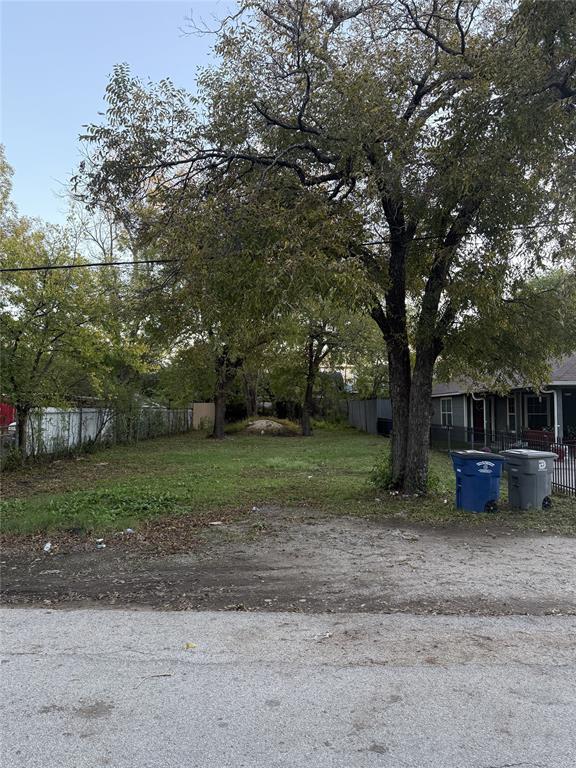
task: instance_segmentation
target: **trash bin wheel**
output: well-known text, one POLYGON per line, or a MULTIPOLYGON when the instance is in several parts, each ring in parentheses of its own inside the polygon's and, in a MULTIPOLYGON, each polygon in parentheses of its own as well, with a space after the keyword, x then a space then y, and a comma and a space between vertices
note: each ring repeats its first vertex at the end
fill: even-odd
POLYGON ((552 506, 552 499, 548 496, 546 496, 543 500, 542 504, 542 508, 545 509, 550 509, 552 506))
POLYGON ((498 512, 498 504, 496 500, 491 500, 486 503, 484 509, 485 513, 494 513, 498 512))

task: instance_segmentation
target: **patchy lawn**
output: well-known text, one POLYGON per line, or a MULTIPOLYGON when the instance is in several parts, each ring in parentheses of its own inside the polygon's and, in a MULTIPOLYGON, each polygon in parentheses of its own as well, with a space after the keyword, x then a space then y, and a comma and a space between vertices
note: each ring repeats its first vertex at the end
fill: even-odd
POLYGON ((433 453, 432 464, 437 490, 426 498, 407 498, 376 491, 367 481, 375 459, 388 449, 388 441, 347 428, 317 430, 313 438, 234 435, 219 443, 197 433, 143 442, 136 445, 119 446, 90 455, 48 463, 6 473, 3 479, 2 530, 8 544, 23 535, 54 533, 78 535, 150 526, 154 518, 185 516, 192 526, 204 527, 210 520, 241 518, 256 506, 307 507, 332 513, 366 517, 398 518, 410 523, 520 529, 576 535, 576 500, 556 496, 552 510, 523 513, 504 511, 496 515, 471 515, 454 509, 454 482, 451 464, 446 454, 433 453))

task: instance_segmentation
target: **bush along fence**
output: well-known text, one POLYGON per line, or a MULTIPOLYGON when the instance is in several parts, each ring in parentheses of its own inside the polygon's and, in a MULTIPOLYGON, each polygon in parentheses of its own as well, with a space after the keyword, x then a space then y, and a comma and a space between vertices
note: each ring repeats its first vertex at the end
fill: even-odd
MULTIPOLYGON (((135 442, 160 436, 188 432, 193 426, 193 408, 170 409, 159 406, 135 406, 128 410, 110 407, 94 408, 93 407, 64 409, 48 407, 31 410, 28 420, 24 453, 27 457, 70 453, 83 447, 101 444, 113 444, 135 442)), ((4 457, 12 450, 20 450, 17 441, 17 430, 8 433, 5 429, 2 440, 4 457)))
MULTIPOLYGON (((498 452, 514 448, 527 448, 533 450, 548 451, 556 453, 558 457, 554 464, 553 487, 554 492, 576 496, 576 439, 552 440, 549 433, 536 430, 526 430, 520 434, 432 424, 430 431, 430 447, 438 450, 471 449, 487 449, 493 452, 498 452)), ((366 401, 349 401, 349 423, 361 430, 388 437, 392 433, 393 423, 390 416, 378 415, 384 412, 385 406, 379 404, 388 401, 366 400, 366 401)))

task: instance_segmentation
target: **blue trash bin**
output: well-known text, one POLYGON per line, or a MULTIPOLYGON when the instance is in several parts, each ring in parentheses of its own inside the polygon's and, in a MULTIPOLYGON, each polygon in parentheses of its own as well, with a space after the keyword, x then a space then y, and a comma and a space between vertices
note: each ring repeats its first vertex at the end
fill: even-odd
POLYGON ((504 457, 497 454, 472 450, 451 451, 451 456, 456 476, 456 507, 467 511, 479 513, 489 511, 497 511, 504 457))

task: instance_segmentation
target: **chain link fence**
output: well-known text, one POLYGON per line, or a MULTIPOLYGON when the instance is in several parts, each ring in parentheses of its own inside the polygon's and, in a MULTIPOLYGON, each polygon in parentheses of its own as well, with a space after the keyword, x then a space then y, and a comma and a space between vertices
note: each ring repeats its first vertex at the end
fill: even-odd
MULTIPOLYGON (((173 409, 156 406, 134 406, 128 410, 111 407, 93 408, 95 407, 63 409, 50 407, 33 409, 28 417, 25 453, 28 457, 69 453, 84 447, 99 444, 115 444, 135 442, 165 435, 184 433, 193 428, 193 408, 173 409)), ((3 455, 19 448, 17 441, 17 429, 5 432, 2 441, 3 455)))

